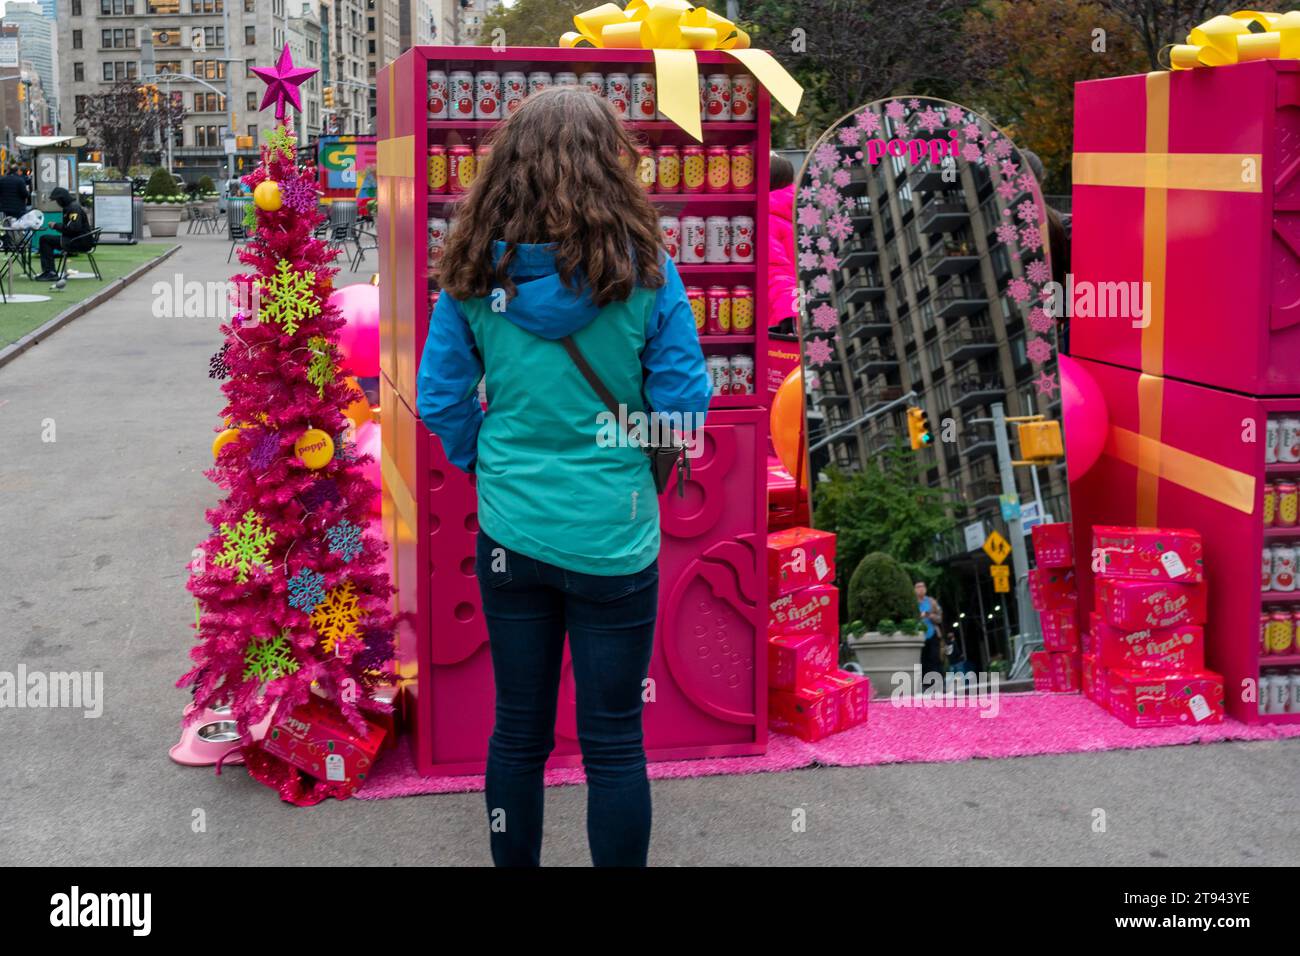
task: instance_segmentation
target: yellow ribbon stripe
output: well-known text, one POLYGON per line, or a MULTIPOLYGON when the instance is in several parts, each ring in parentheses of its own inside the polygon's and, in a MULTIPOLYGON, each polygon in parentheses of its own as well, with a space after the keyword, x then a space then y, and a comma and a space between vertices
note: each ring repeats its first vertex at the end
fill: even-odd
MULTIPOLYGON (((1139 469, 1140 474, 1151 469, 1153 478, 1166 480, 1249 515, 1253 513, 1255 505, 1255 480, 1253 476, 1151 439, 1136 432, 1116 426, 1111 426, 1105 450, 1107 454, 1139 469)), ((1144 521, 1139 511, 1138 525, 1150 526, 1151 522, 1144 521)))
POLYGON ((1170 65, 1175 71, 1207 66, 1220 66, 1265 59, 1300 58, 1300 10, 1279 14, 1252 11, 1239 11, 1229 15, 1216 16, 1190 31, 1187 43, 1173 46, 1170 50, 1170 65))
POLYGON ((685 0, 630 0, 625 9, 609 2, 573 16, 576 30, 562 34, 559 46, 573 49, 583 44, 605 49, 647 49, 654 50, 658 104, 664 114, 698 141, 702 140, 695 50, 723 50, 748 68, 779 104, 794 116, 804 92, 798 83, 768 52, 751 49, 748 35, 728 19, 702 7, 694 7, 685 0))
POLYGON ((1114 186, 1154 189, 1182 189, 1227 192, 1262 193, 1262 178, 1257 175, 1244 175, 1248 171, 1258 171, 1262 166, 1262 154, 1162 153, 1084 152, 1073 154, 1073 181, 1080 185, 1114 186))

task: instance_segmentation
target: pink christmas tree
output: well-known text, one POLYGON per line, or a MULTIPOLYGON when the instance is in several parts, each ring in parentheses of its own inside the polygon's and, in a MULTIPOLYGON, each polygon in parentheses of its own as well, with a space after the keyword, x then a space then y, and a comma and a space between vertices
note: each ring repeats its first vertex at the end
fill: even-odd
POLYGON ((196 644, 190 652, 195 666, 180 679, 179 686, 194 686, 195 718, 203 707, 227 702, 247 743, 242 749, 250 773, 294 802, 309 803, 344 791, 312 779, 263 752, 247 734, 274 707, 283 716, 316 694, 332 701, 355 731, 365 729, 365 712, 379 713, 387 708, 371 699, 373 688, 392 679, 393 621, 383 539, 366 532, 376 492, 353 449, 344 409, 361 397, 338 371, 338 333, 346 321, 329 302, 338 251, 311 235, 320 220, 313 167, 299 167, 295 139, 284 123, 285 102, 297 103, 297 85, 311 73, 292 66, 286 49, 277 68, 258 70, 268 86, 265 102, 276 102, 278 126, 265 140, 259 166, 242 180, 254 192, 255 232, 239 258, 254 271, 234 277, 243 307, 222 330, 227 339, 213 370, 225 378, 225 430, 217 437, 214 467, 207 473, 226 495, 206 516, 211 529, 192 562, 188 587, 196 599, 196 644))

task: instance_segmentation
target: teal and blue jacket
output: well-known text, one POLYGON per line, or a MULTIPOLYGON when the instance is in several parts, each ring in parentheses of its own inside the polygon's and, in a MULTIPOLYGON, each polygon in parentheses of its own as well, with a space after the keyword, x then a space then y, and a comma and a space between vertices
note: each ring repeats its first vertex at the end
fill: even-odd
MULTIPOLYGON (((665 284, 658 289, 636 288, 626 300, 596 307, 579 280, 571 290, 560 280, 551 245, 518 244, 509 269, 518 293, 508 301, 503 293, 461 302, 442 292, 434 309, 418 375, 418 411, 426 426, 439 437, 450 463, 476 475, 480 528, 509 550, 570 570, 601 575, 637 573, 656 560, 660 543, 657 495, 644 451, 624 441, 610 442, 609 414, 558 340, 571 334, 587 360, 630 416, 655 412, 702 424, 712 390, 683 283, 671 260, 661 258, 665 284), (477 389, 484 379, 488 410, 484 413, 477 389)), ((493 259, 498 262, 507 247, 497 241, 493 259)))

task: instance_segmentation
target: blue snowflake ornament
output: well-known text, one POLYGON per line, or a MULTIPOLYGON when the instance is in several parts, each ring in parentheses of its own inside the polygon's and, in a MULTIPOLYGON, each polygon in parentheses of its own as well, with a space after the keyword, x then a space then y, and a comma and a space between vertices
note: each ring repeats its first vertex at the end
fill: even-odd
POLYGON ((290 606, 309 614, 313 612, 325 599, 324 575, 303 567, 293 578, 288 580, 289 597, 288 602, 290 606))
POLYGON ((363 548, 361 527, 345 519, 327 530, 326 535, 329 553, 340 555, 345 563, 349 563, 362 553, 363 548))

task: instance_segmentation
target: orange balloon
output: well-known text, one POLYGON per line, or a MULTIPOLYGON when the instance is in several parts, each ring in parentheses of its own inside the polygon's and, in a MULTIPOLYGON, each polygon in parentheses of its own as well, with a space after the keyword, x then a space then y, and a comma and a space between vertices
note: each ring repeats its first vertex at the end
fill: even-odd
POLYGON ((346 381, 351 387, 356 397, 344 410, 344 415, 358 427, 372 419, 372 412, 368 400, 359 385, 355 377, 348 377, 346 381))
POLYGON ((212 444, 212 452, 214 460, 218 458, 220 452, 225 446, 239 437, 240 432, 238 428, 227 428, 216 436, 212 444))
POLYGON ((778 389, 772 401, 770 416, 771 439, 774 448, 783 465, 792 476, 799 476, 800 487, 806 487, 808 478, 806 464, 804 460, 804 425, 805 417, 802 367, 795 367, 787 376, 778 389))

